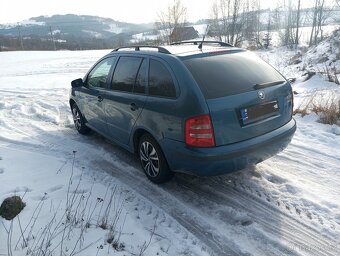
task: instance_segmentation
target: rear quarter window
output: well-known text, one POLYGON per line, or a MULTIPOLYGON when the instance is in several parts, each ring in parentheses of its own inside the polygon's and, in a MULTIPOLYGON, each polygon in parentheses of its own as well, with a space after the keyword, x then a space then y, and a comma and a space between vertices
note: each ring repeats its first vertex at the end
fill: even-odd
POLYGON ((254 85, 257 84, 267 83, 282 80, 286 80, 274 68, 253 54, 248 52, 237 53, 221 54, 189 59, 183 61, 186 66, 193 76, 200 88, 206 98, 209 99, 217 98, 240 93, 253 90, 254 85))
POLYGON ((171 75, 168 69, 160 62, 156 60, 150 60, 149 79, 149 95, 156 96, 160 96, 164 97, 175 98, 176 96, 176 91, 174 83, 171 75))

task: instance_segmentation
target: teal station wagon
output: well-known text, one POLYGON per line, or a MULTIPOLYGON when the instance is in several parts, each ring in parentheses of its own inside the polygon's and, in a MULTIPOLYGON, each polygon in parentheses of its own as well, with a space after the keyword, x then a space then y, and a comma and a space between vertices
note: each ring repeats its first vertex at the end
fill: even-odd
POLYGON ((83 78, 72 81, 72 87, 69 101, 76 129, 83 135, 93 130, 126 149, 139 155, 142 168, 149 179, 156 183, 166 182, 172 177, 174 172, 182 172, 205 176, 226 174, 260 162, 282 151, 290 142, 296 129, 295 121, 292 117, 293 97, 291 85, 282 75, 271 66, 248 51, 221 42, 209 41, 202 42, 190 41, 162 47, 152 46, 140 46, 124 47, 116 49, 99 60, 83 78))

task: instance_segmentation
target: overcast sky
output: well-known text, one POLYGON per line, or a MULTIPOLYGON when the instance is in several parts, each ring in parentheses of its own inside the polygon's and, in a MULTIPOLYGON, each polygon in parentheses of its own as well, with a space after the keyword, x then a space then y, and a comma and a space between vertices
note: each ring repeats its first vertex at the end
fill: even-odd
MULTIPOLYGON (((143 23, 154 22, 157 18, 157 14, 166 8, 173 0, 0 0, 0 23, 16 22, 38 16, 45 15, 50 16, 56 14, 71 14, 91 15, 110 18, 116 20, 137 23, 143 23)), ((188 21, 195 21, 209 17, 211 8, 212 0, 182 0, 182 3, 188 8, 188 21)), ((267 7, 272 7, 274 1, 270 0, 267 1, 263 0, 263 5, 267 7)))

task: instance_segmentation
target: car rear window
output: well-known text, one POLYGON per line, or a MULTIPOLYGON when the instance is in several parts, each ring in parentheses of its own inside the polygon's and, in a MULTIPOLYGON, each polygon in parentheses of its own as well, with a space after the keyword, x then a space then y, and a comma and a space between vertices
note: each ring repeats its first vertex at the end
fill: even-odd
POLYGON ((205 96, 208 99, 217 98, 240 93, 252 90, 255 84, 261 84, 285 80, 274 68, 253 54, 248 52, 221 54, 189 59, 184 60, 184 63, 191 73, 205 96))

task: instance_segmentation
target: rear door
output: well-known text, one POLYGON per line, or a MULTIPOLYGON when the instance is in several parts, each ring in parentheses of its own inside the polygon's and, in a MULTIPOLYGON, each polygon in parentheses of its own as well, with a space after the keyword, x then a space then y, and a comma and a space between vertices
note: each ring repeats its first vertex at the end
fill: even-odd
POLYGON ((192 74, 204 95, 206 99, 210 112, 214 128, 216 144, 218 146, 237 142, 249 139, 266 133, 276 129, 288 122, 291 118, 292 114, 292 93, 290 84, 273 68, 259 58, 248 52, 236 52, 238 53, 214 54, 199 58, 194 58, 183 61, 192 74))
POLYGON ((146 89, 148 60, 142 57, 128 56, 121 56, 119 59, 115 68, 111 84, 110 89, 106 95, 105 106, 105 114, 107 118, 107 134, 113 139, 119 143, 124 145, 128 144, 130 134, 138 117, 143 109, 146 99, 146 89))

